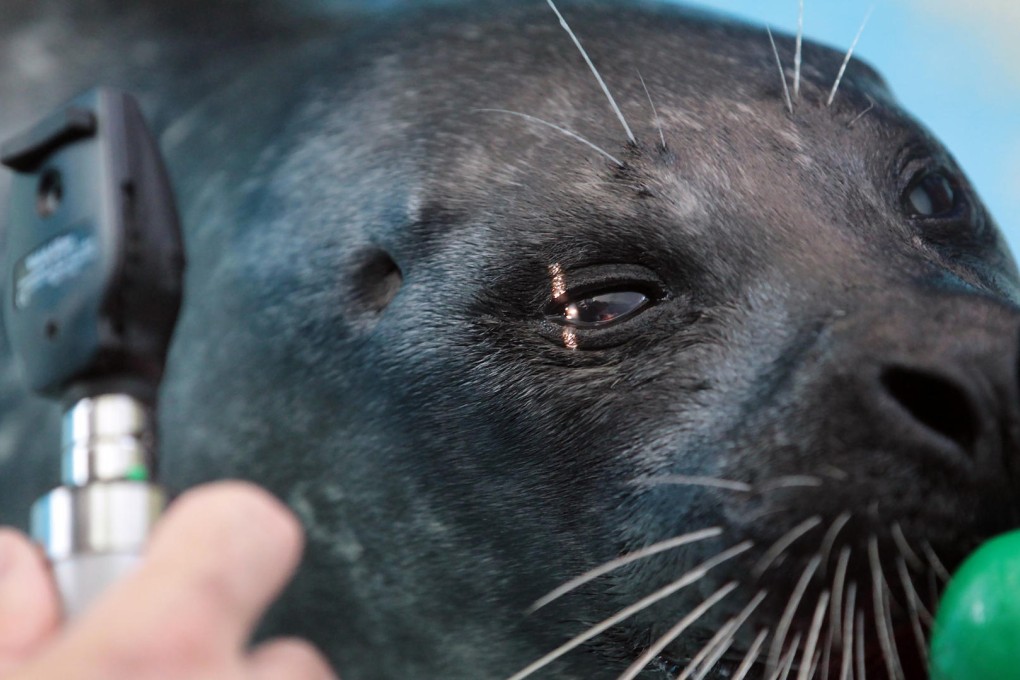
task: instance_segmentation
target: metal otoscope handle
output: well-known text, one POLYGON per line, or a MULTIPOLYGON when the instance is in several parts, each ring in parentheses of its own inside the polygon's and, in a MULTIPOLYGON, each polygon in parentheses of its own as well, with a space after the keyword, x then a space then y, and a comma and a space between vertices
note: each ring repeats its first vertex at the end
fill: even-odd
POLYGON ((62 485, 40 498, 32 509, 31 534, 44 548, 51 561, 67 616, 74 618, 108 585, 128 572, 137 561, 151 530, 165 504, 164 491, 149 480, 154 461, 153 423, 150 409, 135 398, 121 393, 82 398, 64 414, 62 431, 62 485))
POLYGON ((184 258, 174 199, 157 146, 135 101, 125 93, 99 88, 79 96, 0 149, 0 162, 15 171, 11 186, 10 217, 6 232, 3 318, 11 349, 29 388, 41 395, 59 400, 65 407, 62 441, 62 485, 42 497, 32 509, 32 533, 50 555, 67 614, 72 617, 135 563, 164 504, 164 494, 155 482, 157 456, 154 412, 157 391, 181 300, 184 258))

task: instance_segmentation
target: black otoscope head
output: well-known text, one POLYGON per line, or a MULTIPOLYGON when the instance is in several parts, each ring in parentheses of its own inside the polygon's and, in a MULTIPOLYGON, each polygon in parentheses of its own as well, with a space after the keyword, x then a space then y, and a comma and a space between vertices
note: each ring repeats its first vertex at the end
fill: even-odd
POLYGON ((44 395, 72 401, 95 394, 121 392, 152 404, 162 371, 182 296, 183 248, 172 191, 156 145, 133 98, 124 93, 100 87, 75 98, 22 135, 0 147, 0 162, 16 172, 11 185, 11 210, 6 229, 6 253, 3 313, 9 341, 29 387, 44 395))

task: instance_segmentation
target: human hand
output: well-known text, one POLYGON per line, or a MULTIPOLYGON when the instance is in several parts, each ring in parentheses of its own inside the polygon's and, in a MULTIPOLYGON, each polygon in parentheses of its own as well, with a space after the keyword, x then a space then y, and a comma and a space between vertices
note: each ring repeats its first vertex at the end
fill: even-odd
POLYGON ((61 627, 59 598, 48 567, 38 549, 22 533, 0 528, 0 680, 145 680, 153 677, 162 680, 329 680, 335 677, 324 657, 308 643, 297 639, 272 640, 248 650, 247 642, 261 615, 286 584, 298 564, 303 540, 299 522, 279 502, 255 486, 237 482, 221 482, 190 491, 173 503, 155 530, 143 561, 135 572, 109 589, 80 619, 61 627))

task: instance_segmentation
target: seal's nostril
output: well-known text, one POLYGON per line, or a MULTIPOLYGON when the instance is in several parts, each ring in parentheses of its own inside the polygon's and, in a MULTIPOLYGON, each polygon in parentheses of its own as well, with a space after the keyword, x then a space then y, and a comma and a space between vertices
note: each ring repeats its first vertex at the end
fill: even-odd
POLYGON ((951 440, 969 454, 973 454, 980 427, 980 421, 964 388, 948 379, 928 373, 900 367, 894 367, 883 370, 881 381, 887 392, 920 423, 930 430, 951 440))

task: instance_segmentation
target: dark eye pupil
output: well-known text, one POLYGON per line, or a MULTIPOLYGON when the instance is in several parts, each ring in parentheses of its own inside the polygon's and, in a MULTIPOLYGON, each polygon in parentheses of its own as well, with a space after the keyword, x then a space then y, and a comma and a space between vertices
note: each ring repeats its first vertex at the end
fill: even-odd
POLYGON ((953 212, 956 206, 956 195, 952 185, 948 178, 943 173, 928 173, 918 181, 908 195, 908 208, 913 216, 932 217, 945 216, 953 212))
POLYGON ((599 326, 623 319, 641 309, 649 302, 648 298, 644 294, 634 291, 620 291, 591 296, 568 304, 564 307, 563 316, 565 321, 574 326, 583 327, 599 326))

